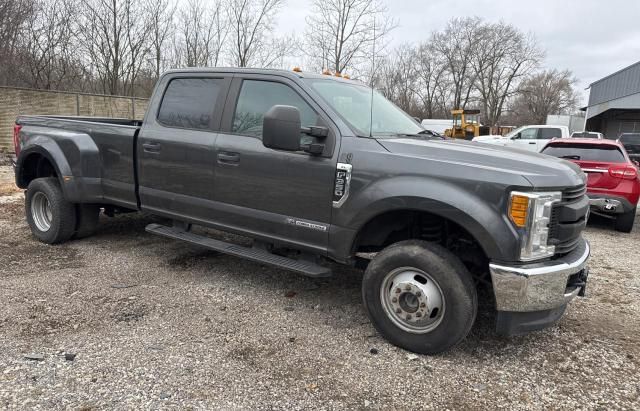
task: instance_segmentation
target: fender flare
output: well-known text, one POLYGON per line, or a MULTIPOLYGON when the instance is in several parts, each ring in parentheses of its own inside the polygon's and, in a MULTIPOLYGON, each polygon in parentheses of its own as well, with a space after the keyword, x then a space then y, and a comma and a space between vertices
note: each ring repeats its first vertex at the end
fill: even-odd
POLYGON ((16 185, 21 188, 26 189, 28 184, 25 180, 24 173, 24 164, 28 158, 35 155, 40 156, 48 160, 55 170, 57 176, 60 181, 61 186, 64 187, 63 181, 63 177, 72 175, 70 167, 66 159, 57 145, 45 148, 44 146, 38 145, 33 145, 21 150, 16 162, 15 172, 16 178, 16 185))
POLYGON ((22 148, 16 162, 16 183, 20 188, 24 188, 28 185, 23 174, 25 161, 32 155, 39 155, 47 159, 53 166, 59 179, 61 188, 66 199, 73 202, 80 202, 90 195, 92 199, 99 199, 101 195, 95 188, 99 189, 99 185, 93 184, 91 190, 86 183, 91 180, 100 181, 100 161, 98 148, 90 136, 85 133, 78 133, 65 130, 58 130, 59 134, 53 137, 42 134, 43 130, 39 127, 24 127, 21 132, 27 135, 26 143, 22 148))
MULTIPOLYGON (((350 198, 345 205, 350 210, 358 210, 358 212, 347 212, 338 224, 352 233, 346 245, 352 254, 358 234, 373 218, 388 212, 408 210, 428 212, 454 222, 469 232, 479 244, 490 259, 506 261, 515 259, 518 253, 519 243, 517 232, 502 210, 507 204, 490 202, 477 191, 470 191, 452 182, 421 177, 403 176, 378 181, 350 198)), ((499 193, 505 193, 504 188, 499 188, 499 193)), ((506 201, 504 195, 501 200, 506 201)))

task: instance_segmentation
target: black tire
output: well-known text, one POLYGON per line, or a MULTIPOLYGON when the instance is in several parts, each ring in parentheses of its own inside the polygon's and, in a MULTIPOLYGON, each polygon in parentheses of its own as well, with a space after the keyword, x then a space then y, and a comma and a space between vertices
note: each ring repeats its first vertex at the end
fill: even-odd
POLYGON ((39 178, 32 180, 28 187, 25 198, 25 211, 27 221, 34 236, 40 241, 49 244, 60 243, 69 240, 74 233, 76 224, 76 209, 74 204, 66 201, 57 179, 55 178, 39 178), (50 213, 49 226, 47 230, 40 229, 34 218, 34 198, 36 198, 36 204, 41 201, 43 195, 49 205, 47 209, 50 213))
POLYGON ((631 233, 634 223, 636 214, 636 210, 635 208, 631 210, 617 216, 615 222, 615 229, 620 232, 631 233))
POLYGON ((100 207, 95 205, 78 204, 76 208, 76 223, 75 232, 73 236, 74 238, 79 239, 87 237, 94 233, 99 223, 100 207))
POLYGON ((402 348, 421 354, 435 354, 448 350, 463 340, 469 332, 476 318, 478 305, 476 290, 471 275, 461 261, 449 251, 439 245, 418 240, 409 240, 397 243, 383 250, 372 260, 364 274, 362 289, 364 304, 370 319, 377 331, 390 342, 402 348), (425 333, 414 333, 400 328, 385 310, 381 295, 381 290, 388 274, 401 267, 416 268, 429 275, 440 289, 444 302, 442 317, 433 329, 425 333))

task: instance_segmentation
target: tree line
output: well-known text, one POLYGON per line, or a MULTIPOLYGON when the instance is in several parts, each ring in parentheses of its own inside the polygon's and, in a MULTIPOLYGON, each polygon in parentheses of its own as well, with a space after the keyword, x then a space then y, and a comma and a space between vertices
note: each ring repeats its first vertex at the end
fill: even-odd
POLYGON ((305 22, 304 32, 297 36, 277 34, 277 19, 285 6, 285 0, 4 0, 0 6, 0 85, 92 92, 117 95, 148 96, 161 73, 169 68, 226 66, 288 68, 298 64, 310 71, 328 70, 349 74, 377 88, 404 110, 420 118, 449 118, 452 108, 480 108, 485 125, 536 123, 544 122, 547 114, 570 112, 576 106, 575 79, 568 70, 543 69, 544 53, 533 37, 504 22, 488 22, 476 17, 453 19, 422 42, 389 47, 390 37, 397 24, 381 0, 313 0, 305 22))

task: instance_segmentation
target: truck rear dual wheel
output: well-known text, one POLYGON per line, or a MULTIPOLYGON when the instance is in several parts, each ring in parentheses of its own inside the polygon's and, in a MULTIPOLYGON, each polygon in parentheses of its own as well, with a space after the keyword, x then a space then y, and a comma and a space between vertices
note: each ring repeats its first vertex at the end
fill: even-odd
POLYGON ((65 200, 57 178, 49 177, 51 178, 38 178, 33 180, 28 186, 25 198, 25 211, 27 221, 33 234, 39 241, 50 244, 61 243, 71 238, 75 231, 76 225, 76 208, 74 204, 65 200))
POLYGON ((615 229, 618 231, 627 233, 631 232, 634 224, 636 213, 636 209, 634 209, 621 214, 616 217, 615 224, 615 229))
POLYGON ((39 241, 50 244, 60 243, 73 238, 83 238, 93 234, 98 224, 100 208, 94 205, 74 204, 67 201, 56 178, 35 178, 28 186, 25 198, 25 209, 27 221, 33 234, 39 241))
POLYGON ((459 259, 449 251, 439 245, 418 240, 409 240, 397 243, 378 253, 368 266, 363 279, 362 290, 364 303, 371 321, 376 329, 390 342, 402 348, 421 354, 436 354, 447 350, 459 343, 467 336, 475 320, 477 312, 477 294, 471 275, 459 259))

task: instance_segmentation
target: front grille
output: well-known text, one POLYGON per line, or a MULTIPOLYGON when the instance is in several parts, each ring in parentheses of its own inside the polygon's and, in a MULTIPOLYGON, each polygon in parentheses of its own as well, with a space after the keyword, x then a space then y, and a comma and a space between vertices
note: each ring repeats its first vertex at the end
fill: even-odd
POLYGON ((567 203, 579 200, 581 198, 586 194, 587 188, 584 184, 580 186, 566 189, 562 193, 562 201, 567 203))
POLYGON ((562 200, 554 205, 550 218, 549 229, 549 244, 556 246, 556 255, 563 255, 575 249, 579 243, 581 233, 586 225, 586 216, 589 206, 585 185, 581 185, 563 190, 562 195, 562 200))

